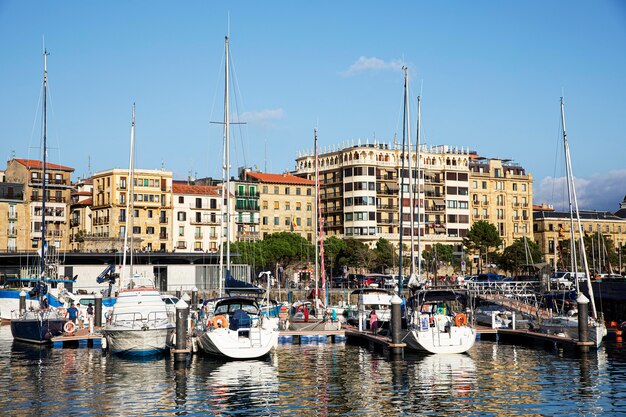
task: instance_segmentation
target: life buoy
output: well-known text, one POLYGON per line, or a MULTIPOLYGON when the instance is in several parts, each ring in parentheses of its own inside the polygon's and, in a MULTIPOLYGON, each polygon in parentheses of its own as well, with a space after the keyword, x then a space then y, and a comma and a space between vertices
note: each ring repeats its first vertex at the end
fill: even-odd
POLYGON ((280 307, 279 316, 279 318, 284 319, 286 319, 288 316, 288 311, 287 307, 283 305, 283 306, 280 307))
POLYGON ((217 315, 219 316, 215 316, 212 320, 212 324, 214 328, 224 328, 228 327, 228 320, 226 316, 222 315, 217 315))
POLYGON ((467 324, 467 316, 463 313, 459 313, 455 315, 454 320, 456 326, 459 327, 467 324))
POLYGON ((64 331, 71 334, 72 333, 76 330, 76 325, 71 321, 69 321, 65 323, 64 327, 64 331))

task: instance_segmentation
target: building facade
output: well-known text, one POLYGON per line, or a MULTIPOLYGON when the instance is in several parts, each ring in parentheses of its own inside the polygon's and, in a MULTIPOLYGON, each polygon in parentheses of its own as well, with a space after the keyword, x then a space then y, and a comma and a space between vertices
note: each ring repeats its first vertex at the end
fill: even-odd
MULTIPOLYGON (((410 245, 412 233, 414 250, 418 250, 417 236, 420 236, 422 250, 427 250, 436 243, 451 244, 455 252, 461 252, 461 244, 470 226, 469 211, 468 169, 470 155, 467 149, 444 146, 421 146, 419 163, 416 149, 403 153, 400 146, 382 143, 341 146, 324 149, 319 156, 319 174, 321 203, 325 234, 356 238, 372 247, 379 238, 384 238, 398 246, 400 234, 400 210, 402 215, 403 245, 410 245)), ((311 152, 299 154, 296 159, 296 175, 314 179, 315 173, 315 157, 311 152)))
POLYGON ((74 183, 71 195, 70 210, 70 218, 69 241, 71 251, 84 251, 84 239, 92 231, 92 216, 91 209, 93 202, 93 187, 91 178, 79 179, 74 183))
MULTIPOLYGON (((23 231, 26 245, 22 250, 33 251, 41 250, 41 237, 43 202, 45 197, 46 212, 45 217, 46 223, 45 227, 47 244, 61 250, 67 250, 69 245, 69 214, 68 210, 71 191, 71 173, 75 170, 70 167, 50 163, 46 163, 46 196, 43 195, 43 164, 40 160, 22 159, 13 158, 7 162, 7 167, 4 174, 6 182, 22 184, 24 201, 26 205, 26 214, 22 220, 18 219, 7 222, 16 226, 18 234, 23 231)), ((16 239, 16 247, 20 251, 19 239, 16 239)), ((19 208, 15 212, 19 217, 19 208)))
MULTIPOLYGON (((563 269, 563 266, 571 262, 563 259, 562 246, 563 242, 568 242, 564 245, 569 246, 571 234, 570 212, 555 211, 544 206, 535 206, 533 213, 533 224, 534 238, 544 254, 544 260, 557 269, 563 269)), ((598 259, 603 258, 604 248, 608 241, 613 246, 620 259, 626 255, 623 251, 626 244, 626 209, 626 200, 620 204, 621 209, 614 213, 601 211, 585 210, 579 210, 582 230, 585 236, 600 237, 600 242, 594 241, 592 245, 591 252, 598 255, 598 259)), ((574 226, 575 232, 574 237, 579 238, 578 224, 575 219, 574 226)), ((588 259, 589 268, 597 270, 601 268, 593 268, 593 259, 588 259)), ((626 256, 622 261, 626 265, 626 256)), ((613 265, 613 268, 618 269, 618 265, 613 265)))
POLYGON ((475 222, 481 220, 487 221, 495 226, 502 240, 502 248, 510 245, 517 239, 524 237, 533 240, 532 197, 532 175, 526 173, 524 168, 508 160, 490 159, 472 155, 469 166, 471 220, 475 222))
POLYGON ((222 227, 222 209, 221 187, 215 186, 190 185, 186 182, 174 181, 172 186, 173 192, 173 213, 172 246, 176 252, 218 252, 221 241, 220 231, 222 227))
POLYGON ((172 173, 168 171, 156 170, 134 169, 133 202, 129 205, 130 191, 130 175, 127 169, 113 169, 93 174, 93 184, 92 227, 91 232, 85 239, 85 249, 103 251, 111 250, 116 251, 123 250, 123 243, 128 216, 129 234, 132 233, 134 250, 157 251, 172 251, 171 231, 172 227, 172 173))
POLYGON ((6 227, 0 227, 0 252, 12 252, 23 251, 27 246, 30 229, 29 224, 26 219, 28 214, 27 205, 24 201, 24 188, 23 184, 2 182, 0 185, 0 218, 6 227))
MULTIPOLYGON (((243 176, 248 185, 242 190, 250 194, 252 190, 259 193, 259 225, 258 229, 259 237, 263 239, 273 233, 289 231, 296 233, 313 243, 314 233, 314 182, 310 180, 285 173, 281 174, 274 174, 246 171, 243 176)), ((247 204, 253 204, 255 197, 250 197, 247 204)), ((242 213, 254 213, 254 210, 247 210, 242 213)), ((237 187, 243 184, 237 183, 237 187)))

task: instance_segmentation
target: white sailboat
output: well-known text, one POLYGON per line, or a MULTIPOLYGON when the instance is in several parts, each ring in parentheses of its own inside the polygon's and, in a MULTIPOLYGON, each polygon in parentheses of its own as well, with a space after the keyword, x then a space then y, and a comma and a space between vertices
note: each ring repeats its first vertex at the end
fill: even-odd
MULTIPOLYGON (((476 338, 475 329, 468 322, 466 314, 461 310, 463 304, 460 295, 452 291, 441 291, 422 289, 418 289, 421 272, 421 261, 419 266, 417 277, 414 273, 413 239, 411 239, 411 268, 412 276, 409 284, 413 290, 413 295, 407 302, 407 329, 402 330, 402 338, 408 349, 436 354, 441 353, 465 353, 474 345, 476 338)), ((404 93, 405 118, 403 129, 403 136, 408 136, 409 119, 408 114, 409 103, 408 94, 408 79, 407 68, 404 67, 405 78, 404 93)), ((418 137, 417 146, 419 162, 420 141, 419 137, 420 111, 418 107, 418 137)), ((402 239, 400 241, 400 272, 402 270, 402 239)), ((411 232, 414 224, 413 211, 413 203, 411 203, 411 232)), ((402 227, 403 222, 401 217, 400 224, 400 239, 403 234, 402 227)), ((421 167, 418 162, 418 185, 421 177, 419 171, 421 167)), ((418 210, 418 231, 421 223, 418 210)), ((418 232, 418 247, 422 248, 419 239, 420 233, 418 232)), ((413 187, 409 186, 410 192, 413 196, 413 187)), ((401 195, 400 201, 401 206, 403 199, 401 195)), ((409 162, 410 160, 410 145, 409 147, 409 162)), ((404 137, 403 138, 403 153, 404 151, 404 137)), ((409 174, 409 181, 413 175, 409 174)), ((422 254, 417 254, 419 259, 422 254)), ((422 197, 418 194, 418 200, 422 197)))
POLYGON ((107 346, 112 353, 135 356, 148 356, 163 353, 171 347, 175 326, 169 319, 166 305, 155 285, 137 274, 126 280, 126 254, 130 249, 130 271, 132 275, 132 258, 133 248, 131 232, 131 244, 129 250, 128 243, 128 234, 133 225, 129 220, 133 214, 134 170, 135 114, 135 108, 133 104, 132 117, 130 162, 130 194, 127 200, 127 213, 124 240, 123 266, 120 289, 113 309, 103 331, 107 346))
MULTIPOLYGON (((263 317, 258 303, 255 298, 241 297, 225 297, 218 300, 215 305, 214 316, 198 339, 198 347, 206 353, 230 359, 255 359, 267 355, 278 343, 278 333, 274 321, 263 317)), ((228 184, 230 177, 229 145, 230 139, 229 89, 229 38, 225 37, 225 85, 224 108, 224 163, 225 177, 228 184)), ((230 231, 232 226, 229 212, 230 202, 227 206, 226 225, 227 234, 226 239, 226 257, 227 261, 226 276, 230 278, 230 231)), ((228 186, 224 191, 229 201, 230 191, 228 186)))
MULTIPOLYGON (((578 255, 582 260, 582 266, 589 297, 591 315, 588 319, 588 340, 594 343, 596 347, 600 346, 603 338, 608 333, 603 320, 598 315, 595 304, 593 289, 591 283, 589 270, 584 241, 584 236, 580 219, 569 147, 566 133, 564 107, 564 101, 561 97, 561 116, 566 172, 568 202, 570 217, 570 254, 576 292, 578 299, 585 297, 579 289, 579 276, 584 275, 578 272, 578 255), (579 250, 577 250, 577 244, 576 233, 579 237, 579 250)), ((568 337, 575 339, 579 339, 578 328, 578 318, 573 310, 570 314, 560 315, 542 320, 539 324, 540 329, 550 333, 563 334, 568 337)))

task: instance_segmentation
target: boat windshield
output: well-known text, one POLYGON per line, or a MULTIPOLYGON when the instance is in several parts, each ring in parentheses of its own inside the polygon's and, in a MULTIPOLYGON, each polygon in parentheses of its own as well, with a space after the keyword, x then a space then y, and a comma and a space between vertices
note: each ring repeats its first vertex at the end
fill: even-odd
POLYGON ((215 307, 215 315, 228 314, 232 315, 236 310, 242 310, 249 314, 258 315, 259 313, 258 308, 254 304, 250 304, 242 303, 236 302, 238 303, 221 304, 215 307))

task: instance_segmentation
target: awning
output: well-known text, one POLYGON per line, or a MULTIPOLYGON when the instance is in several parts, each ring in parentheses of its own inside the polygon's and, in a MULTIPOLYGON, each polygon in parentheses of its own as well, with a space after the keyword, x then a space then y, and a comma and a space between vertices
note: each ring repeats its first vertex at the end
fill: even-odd
POLYGON ((441 206, 445 206, 445 201, 442 199, 432 199, 431 201, 436 205, 441 206))
POLYGON ((426 192, 434 192, 435 190, 435 186, 430 184, 427 184, 423 186, 423 190, 426 192))
POLYGON ((434 229, 436 233, 445 233, 445 227, 436 226, 434 229))
POLYGON ((388 184, 387 186, 388 190, 393 191, 398 191, 399 189, 399 185, 397 184, 388 184))

